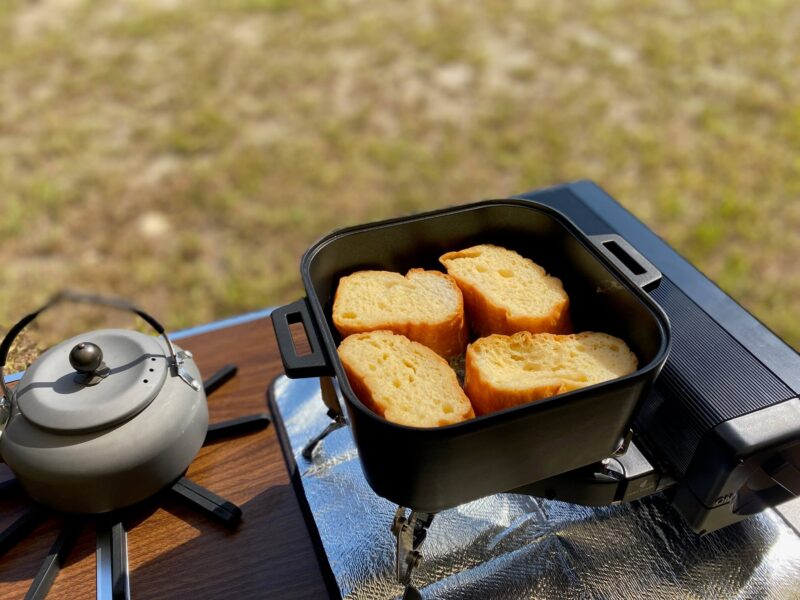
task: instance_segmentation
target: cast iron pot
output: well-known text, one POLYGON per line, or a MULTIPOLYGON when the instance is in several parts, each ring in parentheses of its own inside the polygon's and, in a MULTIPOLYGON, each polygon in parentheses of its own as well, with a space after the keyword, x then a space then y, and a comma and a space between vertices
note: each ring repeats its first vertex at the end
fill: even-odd
POLYGON ((487 201, 338 230, 326 236, 309 248, 301 259, 301 274, 307 297, 273 311, 272 318, 285 371, 288 377, 334 376, 338 382, 365 476, 373 491, 398 505, 426 512, 437 512, 483 496, 506 491, 602 460, 617 450, 632 421, 637 405, 647 392, 667 358, 670 338, 668 318, 644 291, 657 286, 662 274, 618 235, 588 236, 559 211, 532 201, 508 199, 487 201), (640 368, 629 376, 444 427, 419 428, 394 424, 372 412, 354 395, 336 351, 341 338, 332 323, 331 308, 338 281, 343 276, 364 268, 406 272, 411 268, 442 269, 437 258, 444 253, 481 243, 492 243, 512 249, 542 265, 550 273, 560 278, 570 298, 570 309, 575 331, 595 330, 615 335, 625 340, 638 357, 640 368), (301 357, 295 350, 289 325, 302 321, 312 352, 301 357))

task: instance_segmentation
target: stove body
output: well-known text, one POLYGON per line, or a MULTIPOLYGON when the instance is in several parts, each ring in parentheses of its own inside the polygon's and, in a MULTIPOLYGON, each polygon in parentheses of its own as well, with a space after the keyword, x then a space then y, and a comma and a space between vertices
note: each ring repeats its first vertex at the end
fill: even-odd
MULTIPOLYGON (((800 495, 800 356, 593 182, 580 182, 516 196, 552 206, 565 214, 589 235, 618 234, 663 273, 662 281, 650 294, 667 314, 671 322, 673 339, 670 355, 652 391, 639 409, 633 423, 633 440, 626 453, 594 465, 526 486, 514 491, 587 505, 602 505, 635 499, 665 490, 674 506, 696 532, 706 534, 800 495)), ((636 272, 635 257, 620 254, 617 258, 636 272)))

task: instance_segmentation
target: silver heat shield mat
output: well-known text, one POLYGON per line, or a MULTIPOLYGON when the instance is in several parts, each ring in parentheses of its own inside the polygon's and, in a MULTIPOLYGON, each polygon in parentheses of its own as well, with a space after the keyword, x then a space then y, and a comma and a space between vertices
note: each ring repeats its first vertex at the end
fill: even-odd
MULTIPOLYGON (((592 508, 514 494, 498 494, 437 514, 422 549, 424 560, 412 579, 425 598, 476 599, 552 598, 561 600, 578 599, 800 599, 800 537, 772 510, 701 538, 695 535, 659 494, 626 505, 592 508)), ((329 423, 317 379, 290 380, 280 376, 273 386, 273 400, 283 421, 304 492, 341 597, 366 600, 398 597, 404 591, 394 580, 395 537, 389 532, 396 506, 377 496, 365 482, 349 428, 336 430, 319 444, 311 462, 301 458, 302 447, 329 423)))

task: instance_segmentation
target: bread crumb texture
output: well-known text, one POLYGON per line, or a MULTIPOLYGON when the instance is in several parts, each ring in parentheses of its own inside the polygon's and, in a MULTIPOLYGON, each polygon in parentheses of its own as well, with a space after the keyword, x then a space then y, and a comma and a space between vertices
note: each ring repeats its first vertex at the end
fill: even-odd
POLYGON ((484 414, 614 379, 634 372, 639 364, 637 358, 622 339, 602 333, 592 332, 564 335, 519 332, 510 336, 492 335, 479 339, 468 347, 466 357, 465 389, 477 415, 484 414))
POLYGON ((549 275, 541 266, 512 250, 489 244, 483 244, 455 252, 449 252, 440 257, 440 261, 455 280, 463 292, 468 322, 481 337, 495 333, 510 334, 520 331, 560 333, 571 333, 571 323, 569 317, 569 300, 560 279, 549 275))
POLYGON ((459 385, 455 373, 444 359, 426 346, 389 331, 376 331, 348 336, 339 346, 338 352, 351 386, 360 400, 372 410, 388 420, 399 424, 420 427, 433 427, 453 424, 476 416, 469 400, 459 385))
POLYGON ((429 347, 444 357, 456 356, 465 350, 468 332, 464 312, 464 303, 461 291, 453 278, 441 272, 413 269, 404 276, 398 273, 385 271, 360 271, 344 277, 340 281, 335 295, 332 313, 334 324, 341 335, 345 337, 352 334, 378 330, 387 330, 404 335, 429 347))

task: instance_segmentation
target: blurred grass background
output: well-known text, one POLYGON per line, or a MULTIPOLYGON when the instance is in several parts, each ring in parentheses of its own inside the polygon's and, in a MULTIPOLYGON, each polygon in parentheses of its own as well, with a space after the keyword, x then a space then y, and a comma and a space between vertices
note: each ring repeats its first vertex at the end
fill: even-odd
MULTIPOLYGON (((514 193, 579 178, 594 179, 797 349, 800 340, 800 4, 790 1, 647 2, 623 0, 586 3, 520 2, 372 2, 356 0, 3 0, 0 4, 0 331, 63 285, 129 297, 157 315, 173 330, 294 299, 302 294, 297 263, 302 252, 316 237, 336 227, 425 209, 514 193)), ((35 338, 47 343, 118 318, 101 312, 71 310, 39 327, 35 338)))

